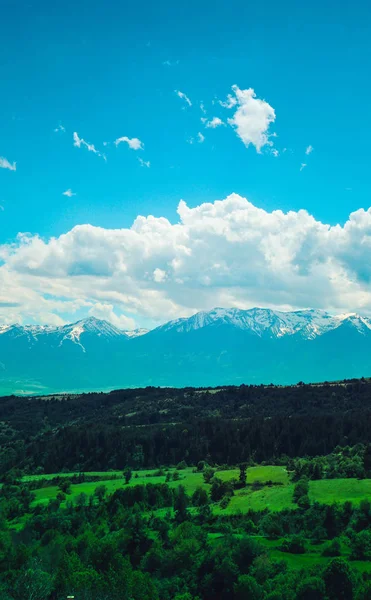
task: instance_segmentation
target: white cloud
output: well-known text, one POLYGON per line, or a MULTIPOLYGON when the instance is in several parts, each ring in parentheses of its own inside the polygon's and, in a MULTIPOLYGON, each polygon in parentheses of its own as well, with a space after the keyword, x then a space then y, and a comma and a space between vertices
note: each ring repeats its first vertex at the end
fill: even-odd
POLYGON ((93 144, 87 143, 84 139, 80 138, 77 132, 74 132, 73 135, 74 146, 79 148, 84 147, 86 147, 88 151, 92 152, 98 156, 104 158, 102 159, 106 160, 106 156, 98 151, 93 144))
POLYGON ((162 63, 164 66, 168 66, 170 67, 175 66, 179 64, 179 60, 173 61, 167 60, 162 63))
MULTIPOLYGON (((238 102, 238 100, 236 96, 232 96, 231 94, 228 94, 227 99, 226 101, 219 101, 219 103, 223 108, 227 108, 229 109, 235 106, 238 102)), ((216 101, 213 101, 213 104, 216 104, 216 101)), ((238 86, 234 86, 232 87, 236 87, 238 86)))
POLYGON ((307 155, 308 155, 312 153, 314 149, 312 145, 310 145, 306 148, 305 153, 307 155))
POLYGON ((200 109, 203 114, 206 114, 207 111, 206 110, 203 102, 201 102, 200 105, 200 109))
POLYGON ((344 225, 331 226, 317 220, 304 210, 284 212, 277 210, 269 212, 259 208, 237 194, 232 194, 224 200, 206 203, 190 208, 182 200, 178 207, 178 222, 172 224, 164 217, 138 216, 130 228, 107 229, 90 225, 79 225, 59 237, 44 240, 37 236, 22 234, 11 244, 0 246, 0 289, 4 305, 0 307, 0 323, 31 319, 47 323, 53 316, 71 320, 77 311, 101 310, 100 315, 112 313, 134 319, 139 326, 142 320, 162 321, 216 306, 268 306, 287 309, 308 307, 321 308, 336 312, 349 311, 371 314, 371 209, 353 212, 344 225))
POLYGON ((192 106, 192 102, 191 101, 186 94, 180 91, 176 90, 175 89, 175 93, 179 96, 178 97, 184 100, 190 106, 192 106))
POLYGON ((237 107, 233 117, 228 119, 228 123, 234 128, 238 136, 247 148, 250 144, 254 145, 259 154, 265 145, 273 146, 269 138, 269 126, 274 122, 276 117, 274 108, 265 101, 257 98, 253 88, 242 90, 236 85, 231 87, 235 96, 229 95, 226 102, 220 104, 226 108, 230 108, 237 107))
POLYGON ((10 163, 6 158, 2 157, 0 157, 0 168, 2 168, 7 169, 12 171, 16 171, 16 162, 10 163))
POLYGON ((58 133, 59 132, 65 132, 66 130, 64 126, 60 124, 60 125, 57 126, 54 130, 54 132, 58 133))
POLYGON ((193 144, 196 142, 201 143, 203 143, 205 139, 205 136, 200 132, 198 132, 196 138, 192 137, 190 137, 187 141, 188 143, 192 145, 193 144))
POLYGON ((97 302, 89 310, 88 314, 95 317, 99 319, 105 320, 113 324, 114 326, 124 330, 131 330, 135 328, 135 320, 124 315, 117 315, 112 304, 97 302))
POLYGON ((138 156, 138 161, 139 161, 142 167, 146 167, 149 168, 150 166, 150 161, 146 161, 139 157, 138 156))
POLYGON ((137 138, 131 138, 131 139, 126 136, 122 136, 124 137, 117 138, 113 143, 117 146, 116 147, 121 143, 127 143, 130 149, 137 150, 141 150, 144 148, 144 144, 137 138))
POLYGON ((272 149, 272 152, 271 152, 274 157, 278 157, 279 155, 279 151, 276 149, 272 149))
POLYGON ((162 283, 166 278, 166 271, 163 270, 159 268, 156 268, 153 273, 153 278, 156 283, 162 283))
MULTIPOLYGON (((213 117, 212 120, 208 121, 206 121, 206 125, 204 125, 208 128, 216 128, 222 125, 225 125, 223 121, 218 117, 213 117)), ((201 120, 204 122, 202 118, 201 120)))
POLYGON ((307 165, 306 163, 305 163, 301 163, 300 170, 301 171, 308 166, 307 165))
POLYGON ((72 192, 72 191, 70 188, 68 189, 64 192, 61 194, 64 195, 68 197, 76 196, 76 193, 72 192))

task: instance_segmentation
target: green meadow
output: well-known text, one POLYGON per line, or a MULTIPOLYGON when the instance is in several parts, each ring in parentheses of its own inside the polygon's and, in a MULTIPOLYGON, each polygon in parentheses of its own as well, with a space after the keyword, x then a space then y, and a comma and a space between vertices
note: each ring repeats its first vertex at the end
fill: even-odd
MULTIPOLYGON (((231 514, 251 510, 258 511, 267 509, 274 512, 296 507, 292 500, 294 485, 289 481, 289 477, 285 468, 280 466, 260 466, 248 468, 247 473, 247 487, 236 491, 227 507, 223 509, 216 503, 213 509, 216 514, 231 514), (253 484, 260 481, 261 489, 255 489, 253 484)), ((359 504, 362 499, 371 497, 371 479, 360 480, 354 479, 327 479, 309 482, 309 497, 312 502, 316 501, 323 504, 341 503, 348 501, 355 505, 359 504)), ((97 481, 88 481, 71 485, 71 492, 67 495, 67 499, 74 501, 79 494, 83 493, 89 496, 94 494, 96 488, 100 485, 105 485, 109 495, 121 487, 153 483, 165 483, 167 472, 174 473, 176 469, 170 469, 160 476, 155 475, 156 470, 134 471, 130 482, 126 484, 122 471, 92 472, 85 474, 96 477, 97 481)), ((60 489, 55 485, 45 485, 45 481, 51 480, 56 477, 70 478, 78 473, 59 473, 55 474, 27 476, 23 480, 27 482, 44 480, 44 486, 34 490, 35 496, 35 503, 44 503, 56 497, 60 489)), ((192 495, 196 488, 201 486, 206 489, 210 489, 210 484, 205 484, 202 472, 193 472, 193 467, 178 471, 180 480, 166 482, 171 488, 183 485, 188 495, 192 495)), ((239 469, 216 471, 216 476, 225 481, 239 478, 239 469)))
MULTIPOLYGON (((293 501, 294 482, 292 483, 285 467, 264 465, 248 468, 246 474, 247 486, 241 489, 236 489, 227 506, 223 509, 220 503, 211 503, 211 508, 215 516, 243 514, 250 510, 257 511, 267 510, 272 512, 298 508, 293 501)), ((165 483, 172 488, 182 485, 190 497, 199 486, 210 492, 211 484, 204 481, 203 473, 195 471, 194 466, 183 469, 167 468, 159 475, 159 469, 133 471, 130 481, 126 483, 122 471, 104 471, 86 472, 85 476, 95 480, 72 484, 63 504, 69 501, 75 503, 80 495, 93 496, 97 487, 104 484, 107 496, 121 488, 139 485, 165 483), (169 473, 171 481, 165 481, 169 473), (177 480, 172 479, 176 471, 177 480)), ((371 479, 324 479, 309 482, 309 501, 324 504, 342 503, 349 500, 356 507, 363 499, 371 497, 371 479)), ((325 544, 314 544, 308 539, 306 543, 306 551, 302 554, 294 554, 281 550, 282 539, 271 540, 256 534, 256 540, 265 547, 271 559, 284 560, 291 569, 300 569, 323 568, 331 559, 322 555, 325 544)), ((80 474, 63 472, 45 475, 30 475, 23 478, 25 484, 39 482, 40 486, 33 490, 35 497, 33 505, 46 504, 57 496, 61 491, 54 478, 70 478, 80 474)), ((214 475, 224 481, 238 480, 240 471, 236 468, 224 470, 217 470, 214 475)), ((361 572, 371 573, 371 561, 352 560, 352 566, 361 572)), ((13 530, 20 530, 26 522, 26 516, 21 519, 15 519, 10 525, 13 530)), ((209 538, 214 544, 223 543, 223 533, 209 533, 209 538)), ((168 513, 174 513, 173 509, 161 508, 153 512, 164 519, 168 513)), ((341 554, 344 558, 349 559, 350 549, 342 541, 341 554)), ((190 513, 195 514, 198 510, 190 506, 190 513)))

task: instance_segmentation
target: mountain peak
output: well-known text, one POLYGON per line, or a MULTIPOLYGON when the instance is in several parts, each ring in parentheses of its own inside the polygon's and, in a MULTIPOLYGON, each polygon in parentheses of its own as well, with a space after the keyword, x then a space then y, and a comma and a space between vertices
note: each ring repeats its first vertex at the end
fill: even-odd
POLYGON ((317 309, 309 309, 287 312, 266 308, 255 307, 250 309, 226 308, 217 307, 209 311, 201 311, 188 318, 177 319, 159 327, 156 331, 172 331, 180 333, 184 333, 207 327, 225 326, 243 330, 259 337, 281 338, 285 336, 298 335, 303 338, 310 340, 338 327, 347 321, 361 333, 364 333, 366 329, 371 330, 371 321, 354 313, 346 315, 331 315, 325 311, 317 309))
POLYGON ((92 316, 82 319, 72 324, 68 324, 62 327, 61 331, 63 334, 60 344, 63 344, 64 340, 70 340, 80 345, 84 349, 81 343, 81 336, 84 334, 91 334, 98 337, 109 338, 126 337, 125 333, 107 321, 92 316))

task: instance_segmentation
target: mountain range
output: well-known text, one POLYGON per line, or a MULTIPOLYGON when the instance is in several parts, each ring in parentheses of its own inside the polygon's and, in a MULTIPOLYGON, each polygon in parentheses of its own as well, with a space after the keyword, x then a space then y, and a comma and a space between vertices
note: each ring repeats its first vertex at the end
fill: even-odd
POLYGON ((371 319, 353 313, 334 316, 320 310, 306 310, 287 312, 258 308, 248 310, 215 308, 192 316, 171 321, 150 331, 143 329, 124 331, 103 320, 92 317, 59 327, 31 325, 0 325, 0 393, 44 393, 69 391, 100 390, 118 387, 169 386, 215 386, 231 384, 284 384, 351 378, 371 375, 371 319))

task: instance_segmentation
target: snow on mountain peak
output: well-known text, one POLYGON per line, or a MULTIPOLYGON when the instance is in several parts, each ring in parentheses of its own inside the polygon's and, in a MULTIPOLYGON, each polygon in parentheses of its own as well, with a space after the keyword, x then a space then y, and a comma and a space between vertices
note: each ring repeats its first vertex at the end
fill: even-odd
POLYGON ((127 337, 132 338, 143 336, 149 332, 149 330, 144 328, 137 328, 139 329, 130 330, 126 330, 123 332, 127 337))
POLYGON ((226 325, 249 332, 260 337, 282 338, 282 337, 296 334, 305 339, 312 339, 338 327, 348 320, 360 333, 364 333, 366 329, 371 330, 371 321, 354 313, 346 315, 339 315, 333 316, 322 310, 311 309, 288 312, 262 308, 254 308, 245 310, 236 308, 225 309, 221 308, 216 308, 209 311, 202 311, 188 318, 183 318, 172 321, 156 329, 166 331, 187 332, 209 326, 219 326, 226 325))
POLYGON ((85 333, 94 335, 94 336, 107 338, 126 337, 125 333, 107 321, 98 319, 94 317, 88 317, 88 318, 80 320, 75 323, 66 325, 58 329, 62 334, 62 338, 59 345, 62 345, 65 340, 69 340, 81 346, 82 350, 86 351, 81 341, 81 336, 85 333))

